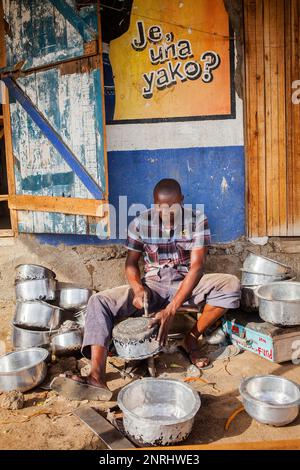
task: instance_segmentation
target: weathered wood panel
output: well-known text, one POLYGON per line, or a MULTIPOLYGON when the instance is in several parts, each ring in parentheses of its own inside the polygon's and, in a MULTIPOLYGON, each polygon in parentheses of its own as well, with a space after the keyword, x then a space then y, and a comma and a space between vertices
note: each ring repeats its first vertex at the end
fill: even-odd
MULTIPOLYGON (((48 0, 3 0, 5 18, 10 26, 11 36, 7 35, 6 40, 7 66, 12 67, 20 62, 24 62, 23 70, 25 70, 81 56, 85 54, 85 45, 87 37, 83 37, 75 28, 69 20, 48 0)), ((82 22, 86 25, 86 31, 94 28, 97 32, 97 18, 95 6, 82 9, 81 12, 76 9, 74 0, 68 0, 68 4, 73 8, 74 13, 82 18, 82 22)))
POLYGON ((300 105, 296 105, 292 103, 291 96, 294 91, 292 87, 293 82, 300 80, 300 0, 286 0, 285 4, 286 18, 286 47, 287 51, 286 58, 286 85, 287 107, 287 180, 288 204, 288 235, 295 236, 300 234, 300 105))
MULTIPOLYGON (((63 2, 28 0, 4 0, 4 10, 12 33, 11 37, 6 36, 7 48, 7 65, 13 65, 21 61, 26 61, 22 70, 34 67, 39 68, 34 72, 17 78, 18 84, 65 142, 96 182, 107 194, 106 154, 104 130, 101 69, 101 60, 98 54, 87 58, 77 58, 86 52, 85 31, 98 30, 98 17, 96 5, 81 9, 80 14, 84 23, 79 32, 72 26, 72 22, 63 16, 54 5, 63 2), (55 64, 65 59, 70 61, 43 70, 38 69, 43 65, 55 64)), ((18 102, 12 102, 10 106, 12 129, 12 149, 14 158, 15 188, 17 195, 56 197, 89 199, 93 197, 18 102)), ((18 211, 19 232, 95 234, 98 220, 90 222, 88 215, 82 212, 82 216, 52 212, 39 211, 37 207, 35 212, 24 210, 18 211)), ((73 7, 72 14, 78 15, 74 0, 68 0, 66 8, 73 7)), ((100 224, 106 225, 107 219, 100 224)), ((74 214, 80 214, 77 209, 74 214)))
POLYGON ((248 180, 247 184, 248 204, 248 236, 285 236, 289 234, 300 235, 300 197, 299 130, 299 106, 291 105, 292 81, 299 78, 299 0, 245 0, 245 47, 246 69, 246 123, 248 180))

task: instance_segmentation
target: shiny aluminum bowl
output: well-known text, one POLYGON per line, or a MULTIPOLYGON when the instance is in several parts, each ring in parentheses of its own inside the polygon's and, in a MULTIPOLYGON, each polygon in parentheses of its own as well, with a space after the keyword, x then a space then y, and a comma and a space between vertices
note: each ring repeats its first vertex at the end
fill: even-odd
POLYGON ((47 373, 47 367, 45 362, 49 353, 43 349, 37 348, 32 348, 26 350, 9 353, 0 357, 0 391, 4 392, 15 391, 25 392, 34 388, 44 381, 47 373))
POLYGON ((16 299, 20 301, 25 301, 40 300, 51 301, 55 299, 56 295, 56 283, 55 279, 51 278, 41 279, 21 281, 17 281, 15 285, 16 293, 16 299))
POLYGON ((289 266, 285 265, 274 260, 266 257, 249 252, 249 254, 245 260, 243 266, 244 270, 250 272, 259 274, 274 275, 281 274, 283 275, 288 273, 292 270, 289 266))
POLYGON ((51 270, 43 266, 32 264, 20 264, 22 265, 18 265, 15 269, 16 273, 16 280, 20 281, 23 280, 34 280, 52 278, 54 279, 56 277, 55 273, 51 270))
POLYGON ((267 322, 275 325, 286 326, 295 326, 300 325, 300 282, 276 282, 278 283, 273 283, 259 287, 256 291, 256 295, 259 301, 259 314, 262 319, 267 322))
POLYGON ((133 382, 123 388, 118 395, 118 404, 123 413, 123 422, 125 431, 132 441, 139 445, 146 446, 163 446, 181 442, 187 438, 191 432, 195 417, 201 405, 200 397, 195 391, 185 384, 176 380, 167 379, 145 378, 133 382))
POLYGON ((75 285, 69 284, 62 284, 62 283, 58 285, 58 297, 59 301, 58 302, 60 307, 67 310, 78 311, 86 307, 89 299, 94 292, 90 289, 79 287, 75 285))
POLYGON ((13 323, 17 326, 31 329, 44 330, 54 330, 58 328, 62 323, 64 321, 63 314, 64 311, 58 307, 41 301, 29 301, 25 302, 17 302, 13 323))
POLYGON ((74 330, 63 333, 59 333, 52 337, 51 343, 52 353, 57 356, 64 356, 73 355, 80 352, 82 346, 83 338, 83 334, 81 329, 77 329, 79 330, 74 330))
POLYGON ((243 380, 240 386, 240 392, 246 412, 254 419, 261 423, 276 426, 284 426, 294 421, 297 417, 299 412, 300 396, 300 390, 299 385, 285 378, 272 375, 256 376, 247 378, 243 380))

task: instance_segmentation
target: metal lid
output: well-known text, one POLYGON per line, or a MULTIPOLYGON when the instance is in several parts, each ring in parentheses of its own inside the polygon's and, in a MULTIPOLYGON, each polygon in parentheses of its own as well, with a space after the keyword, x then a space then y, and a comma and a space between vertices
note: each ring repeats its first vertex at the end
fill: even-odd
POLYGON ((157 324, 149 329, 149 324, 150 318, 143 317, 133 318, 131 317, 121 322, 114 327, 112 334, 113 338, 125 342, 132 341, 133 339, 136 341, 142 341, 155 335, 157 331, 157 324))

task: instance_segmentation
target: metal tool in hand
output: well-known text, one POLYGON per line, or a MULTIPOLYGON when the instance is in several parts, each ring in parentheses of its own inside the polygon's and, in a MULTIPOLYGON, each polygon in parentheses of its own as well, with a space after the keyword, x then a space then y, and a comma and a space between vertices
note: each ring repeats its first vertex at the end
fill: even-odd
POLYGON ((146 292, 145 291, 144 298, 144 315, 145 317, 149 317, 149 309, 148 296, 146 292))

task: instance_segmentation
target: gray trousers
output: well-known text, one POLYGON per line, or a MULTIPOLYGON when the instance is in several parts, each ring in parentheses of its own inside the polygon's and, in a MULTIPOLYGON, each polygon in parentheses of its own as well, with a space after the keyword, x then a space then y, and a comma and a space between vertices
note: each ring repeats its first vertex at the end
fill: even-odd
MULTIPOLYGON (((115 323, 128 317, 137 316, 142 316, 145 311, 136 309, 132 304, 133 296, 133 290, 127 285, 106 290, 92 296, 89 301, 87 311, 84 337, 82 351, 85 357, 90 357, 90 348, 93 344, 108 348, 111 340, 112 329, 115 323)), ((226 309, 235 309, 239 307, 241 291, 240 290, 240 282, 237 277, 227 274, 207 274, 202 276, 198 284, 193 291, 192 295, 184 305, 199 307, 199 309, 205 304, 226 309)), ((149 313, 155 313, 167 306, 175 295, 184 277, 184 275, 173 268, 161 268, 157 275, 153 276, 147 276, 143 280, 143 284, 147 288, 149 300, 149 313)))

